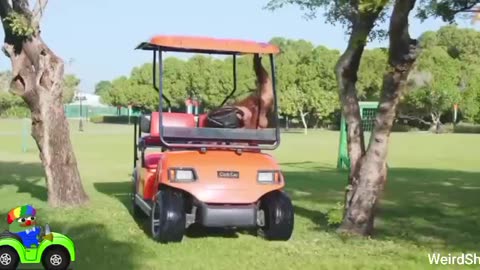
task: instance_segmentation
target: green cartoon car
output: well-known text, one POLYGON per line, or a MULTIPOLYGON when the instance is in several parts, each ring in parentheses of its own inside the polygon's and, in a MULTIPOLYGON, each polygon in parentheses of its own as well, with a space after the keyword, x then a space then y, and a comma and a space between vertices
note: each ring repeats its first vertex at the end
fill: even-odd
POLYGON ((42 265, 45 270, 64 270, 71 269, 72 264, 76 259, 74 242, 67 236, 59 233, 51 232, 49 225, 47 224, 43 233, 42 231, 42 240, 37 247, 26 248, 21 238, 17 235, 8 231, 0 232, 0 270, 12 270, 24 268, 33 268, 30 266, 42 265))

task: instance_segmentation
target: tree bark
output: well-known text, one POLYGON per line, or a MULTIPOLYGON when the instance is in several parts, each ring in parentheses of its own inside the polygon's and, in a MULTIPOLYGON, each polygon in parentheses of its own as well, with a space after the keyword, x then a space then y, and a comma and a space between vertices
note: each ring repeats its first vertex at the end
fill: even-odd
POLYGON ((307 123, 305 117, 308 113, 305 113, 301 111, 303 110, 299 110, 299 113, 301 118, 302 124, 304 128, 304 133, 306 136, 308 132, 308 128, 307 123))
POLYGON ((352 194, 352 186, 356 185, 361 159, 365 153, 365 144, 358 98, 356 86, 358 72, 362 55, 369 35, 374 26, 374 24, 383 8, 382 6, 375 10, 361 12, 358 8, 358 3, 356 3, 357 12, 352 16, 352 30, 347 48, 336 63, 335 70, 336 77, 339 89, 339 95, 342 106, 342 112, 347 124, 347 144, 350 161, 350 171, 348 179, 348 184, 345 196, 345 207, 352 194))
POLYGON ((432 112, 431 115, 432 122, 431 131, 434 131, 436 133, 440 133, 441 126, 442 124, 440 120, 441 116, 441 113, 439 112, 432 112))
POLYGON ((415 4, 416 0, 396 0, 390 21, 389 69, 384 76, 383 83, 383 89, 374 128, 372 134, 373 138, 361 163, 358 173, 359 179, 352 189, 352 196, 348 202, 344 219, 339 229, 340 231, 363 235, 371 235, 373 230, 375 211, 386 181, 387 173, 386 161, 387 157, 389 137, 395 116, 398 103, 407 82, 408 75, 418 55, 417 41, 410 38, 408 17, 415 4))
POLYGON ((49 204, 54 207, 59 207, 79 205, 88 202, 88 197, 83 188, 76 159, 70 139, 68 122, 64 113, 62 100, 64 65, 62 60, 52 52, 41 38, 38 23, 47 1, 39 0, 33 13, 28 9, 28 0, 13 0, 11 7, 8 0, 0 0, 0 15, 3 20, 3 27, 5 32, 4 51, 11 61, 13 78, 10 86, 11 91, 21 96, 28 106, 31 112, 32 126, 32 134, 40 153, 40 157, 45 171, 49 204), (21 36, 14 32, 8 23, 4 20, 12 11, 31 19, 31 26, 36 30, 30 37, 21 36))

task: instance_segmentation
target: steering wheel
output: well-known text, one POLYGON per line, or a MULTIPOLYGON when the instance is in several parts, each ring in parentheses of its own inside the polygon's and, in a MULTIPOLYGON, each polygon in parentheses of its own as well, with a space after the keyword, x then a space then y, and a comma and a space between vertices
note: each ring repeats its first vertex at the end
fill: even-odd
POLYGON ((45 231, 41 226, 41 232, 39 236, 40 236, 42 241, 45 240, 47 240, 52 241, 53 237, 53 233, 52 235, 51 230, 49 224, 46 224, 45 227, 45 231))

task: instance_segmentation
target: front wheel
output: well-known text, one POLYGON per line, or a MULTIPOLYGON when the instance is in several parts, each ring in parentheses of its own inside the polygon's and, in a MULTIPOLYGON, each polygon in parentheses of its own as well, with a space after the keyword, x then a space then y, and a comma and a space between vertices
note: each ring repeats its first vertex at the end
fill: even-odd
POLYGON ((159 191, 156 196, 156 199, 153 204, 150 217, 150 221, 152 237, 157 241, 162 243, 177 242, 181 242, 185 234, 186 216, 184 208, 184 199, 182 193, 171 189, 165 189, 159 191))
POLYGON ((70 263, 70 257, 66 249, 61 247, 53 247, 45 251, 42 257, 42 263, 44 267, 45 270, 67 270, 70 263))
POLYGON ((16 270, 19 262, 19 257, 15 250, 13 248, 6 246, 1 246, 0 249, 0 270, 16 270))
POLYGON ((260 229, 260 234, 264 236, 268 240, 277 240, 284 241, 289 240, 292 234, 294 225, 294 211, 292 203, 289 197, 284 192, 276 191, 266 195, 266 196, 261 199, 260 208, 264 213, 264 225, 260 229))

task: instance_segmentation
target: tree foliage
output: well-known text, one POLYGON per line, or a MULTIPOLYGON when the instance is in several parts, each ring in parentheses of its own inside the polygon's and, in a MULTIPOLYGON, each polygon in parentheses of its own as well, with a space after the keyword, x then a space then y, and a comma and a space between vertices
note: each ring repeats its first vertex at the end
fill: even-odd
POLYGON ((401 114, 415 117, 419 117, 423 120, 435 126, 440 120, 441 116, 452 112, 454 104, 458 104, 460 112, 466 121, 473 122, 478 118, 480 105, 480 47, 480 32, 470 29, 462 29, 455 26, 445 26, 434 32, 430 31, 423 34, 421 38, 421 45, 423 52, 418 59, 417 66, 410 76, 409 90, 405 97, 401 110, 401 114))
POLYGON ((64 77, 63 82, 63 86, 64 88, 62 96, 64 105, 65 104, 70 103, 72 102, 76 92, 80 91, 79 90, 78 88, 80 83, 81 82, 79 78, 72 74, 66 74, 64 77))
MULTIPOLYGON (((443 116, 451 114, 453 104, 458 103, 461 114, 465 121, 473 122, 479 119, 480 103, 480 45, 480 33, 474 30, 459 28, 455 26, 444 26, 436 32, 430 31, 423 34, 420 40, 423 51, 409 80, 409 90, 402 102, 401 116, 417 118, 432 125, 443 116), (432 120, 432 113, 437 116, 432 120)), ((271 43, 278 45, 282 52, 276 59, 277 87, 279 94, 279 108, 282 114, 302 123, 302 116, 307 127, 313 127, 335 121, 334 112, 340 108, 335 77, 333 69, 340 55, 339 51, 329 49, 323 46, 316 46, 306 40, 291 40, 278 37, 272 39, 271 43)), ((233 90, 232 58, 221 59, 200 55, 196 55, 187 60, 171 57, 164 59, 164 84, 165 94, 170 100, 174 110, 184 110, 185 99, 191 95, 195 95, 201 100, 203 108, 207 110, 219 106, 223 100, 233 90)), ((122 76, 111 81, 101 81, 96 85, 95 92, 101 96, 103 101, 114 106, 135 106, 148 110, 156 110, 158 106, 158 94, 152 87, 152 64, 148 63, 141 66, 133 68, 130 76, 122 76)), ((386 48, 376 48, 364 51, 360 65, 357 84, 359 100, 379 101, 388 54, 386 48)), ((251 57, 238 57, 237 62, 238 88, 233 100, 244 96, 254 88, 254 78, 251 57)))
MULTIPOLYGON (((333 69, 335 62, 339 55, 338 51, 329 49, 323 46, 316 47, 312 44, 304 40, 289 40, 282 38, 274 38, 270 41, 279 46, 283 52, 276 58, 276 64, 280 111, 286 116, 301 118, 306 115, 306 121, 311 126, 331 116, 333 112, 339 108, 333 69)), ((234 88, 233 71, 233 59, 230 57, 222 59, 201 55, 195 55, 187 60, 171 57, 164 59, 164 93, 170 101, 174 110, 183 110, 185 101, 189 96, 196 96, 201 102, 201 106, 206 110, 218 107, 234 88)), ((97 84, 96 91, 106 103, 115 106, 126 106, 130 105, 149 110, 155 110, 158 106, 158 94, 152 86, 152 64, 148 63, 134 68, 129 76, 123 76, 115 79, 111 82, 103 81, 97 84)), ((250 56, 237 57, 237 90, 229 102, 243 97, 250 93, 255 87, 255 78, 252 67, 253 63, 250 56)), ((269 62, 264 58, 264 64, 269 71, 269 62)))

